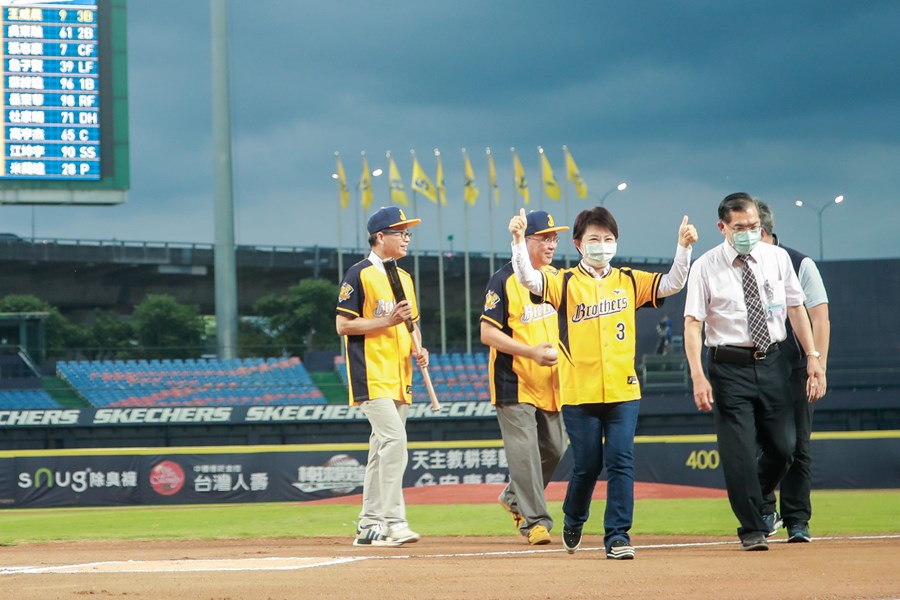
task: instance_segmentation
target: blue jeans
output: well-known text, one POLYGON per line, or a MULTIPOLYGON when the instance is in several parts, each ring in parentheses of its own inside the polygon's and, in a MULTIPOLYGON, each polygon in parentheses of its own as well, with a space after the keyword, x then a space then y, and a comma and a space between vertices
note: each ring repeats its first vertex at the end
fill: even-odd
POLYGON ((562 413, 573 454, 574 466, 563 506, 566 527, 580 531, 589 517, 592 494, 597 480, 605 465, 607 472, 608 487, 606 508, 604 518, 604 544, 608 548, 613 540, 622 539, 630 543, 628 532, 632 526, 634 499, 634 439, 640 402, 636 401, 579 405, 563 405, 562 413))

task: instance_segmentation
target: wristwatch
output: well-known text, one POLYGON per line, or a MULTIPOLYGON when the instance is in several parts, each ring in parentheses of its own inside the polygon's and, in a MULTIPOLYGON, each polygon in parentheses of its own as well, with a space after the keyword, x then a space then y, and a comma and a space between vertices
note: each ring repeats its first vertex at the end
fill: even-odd
POLYGON ((817 358, 817 359, 821 357, 821 353, 817 351, 810 351, 806 353, 807 358, 808 357, 813 357, 817 358))

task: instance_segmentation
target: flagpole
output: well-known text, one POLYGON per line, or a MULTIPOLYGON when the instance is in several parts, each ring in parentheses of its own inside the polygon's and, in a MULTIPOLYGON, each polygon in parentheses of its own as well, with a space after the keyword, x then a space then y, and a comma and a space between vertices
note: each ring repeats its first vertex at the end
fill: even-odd
MULTIPOLYGON (((412 235, 413 249, 414 272, 415 280, 415 288, 417 305, 421 306, 420 301, 420 293, 419 295, 420 284, 419 245, 418 240, 420 236, 412 235)), ((417 195, 415 191, 412 192, 413 200, 413 208, 414 218, 421 218, 418 216, 417 201, 417 195)))
MULTIPOLYGON (((332 177, 339 180, 339 202, 337 214, 337 270, 338 268, 337 279, 339 286, 344 276, 342 249, 342 217, 343 207, 341 201, 341 185, 337 172, 332 177)), ((335 151, 335 156, 337 161, 340 161, 339 152, 335 151)))
MULTIPOLYGON (((569 207, 568 184, 568 177, 565 178, 564 185, 564 225, 569 226, 569 207)), ((564 244, 564 262, 565 268, 569 268, 570 265, 568 255, 568 250, 569 244, 564 244)), ((565 155, 569 154, 566 145, 563 146, 564 156, 564 163, 566 160, 565 155)))
POLYGON ((342 280, 344 273, 343 267, 342 244, 342 214, 343 210, 339 205, 338 209, 337 220, 337 278, 339 285, 342 280))
POLYGON ((359 235, 360 221, 360 213, 362 213, 360 183, 355 186, 356 194, 355 222, 355 251, 358 255, 362 252, 359 235))
MULTIPOLYGON (((438 211, 437 215, 438 235, 438 267, 439 289, 440 332, 441 340, 441 353, 446 355, 446 327, 445 304, 443 254, 442 204, 441 188, 444 186, 440 180, 435 185, 437 188, 437 205, 438 211)), ((435 147, 434 152, 437 161, 440 161, 440 151, 435 147)))
POLYGON ((386 153, 386 158, 388 162, 387 170, 388 172, 387 180, 388 186, 388 205, 394 205, 392 189, 391 184, 390 161, 391 157, 391 151, 388 150, 386 153))
POLYGON ((538 146, 537 148, 538 152, 539 164, 539 171, 541 174, 541 179, 542 181, 539 187, 539 209, 542 210, 545 208, 543 206, 544 188, 546 185, 546 174, 544 171, 544 167, 542 159, 541 161, 541 156, 543 153, 542 147, 538 146))
MULTIPOLYGON (((421 307, 419 288, 421 287, 419 258, 419 236, 414 235, 412 238, 413 246, 413 250, 415 289, 417 305, 421 307)), ((421 218, 418 213, 417 202, 417 195, 414 187, 411 185, 413 200, 413 218, 421 218)), ((411 149, 411 153, 415 165, 415 151, 411 149)), ((420 309, 420 316, 421 314, 421 308, 420 309)))
MULTIPOLYGON (((464 274, 465 284, 464 288, 465 298, 464 308, 466 341, 466 353, 471 355, 472 349, 471 304, 471 289, 470 274, 469 251, 469 240, 468 213, 469 203, 465 197, 466 191, 464 187, 463 195, 464 217, 464 274)), ((462 152, 467 161, 466 151, 463 147, 462 152)))
MULTIPOLYGON (((513 188, 512 192, 513 196, 513 203, 512 210, 513 214, 517 214, 517 200, 516 196, 518 189, 516 176, 515 161, 516 156, 515 153, 515 147, 510 148, 512 158, 513 166, 513 173, 512 178, 513 184, 513 188)), ((524 206, 524 197, 523 199, 523 208, 524 206)))
MULTIPOLYGON (((568 185, 568 180, 564 184, 564 224, 569 226, 569 208, 568 185)), ((563 252, 564 264, 567 269, 570 266, 568 254, 569 243, 563 243, 563 252)))
MULTIPOLYGON (((490 189, 488 200, 488 239, 489 261, 489 276, 492 276, 495 271, 494 257, 494 237, 493 214, 493 206, 495 193, 493 187, 493 183, 490 179, 490 163, 489 165, 489 182, 488 186, 490 189)), ((489 163, 490 161, 491 151, 490 147, 486 147, 486 154, 489 158, 489 163)))

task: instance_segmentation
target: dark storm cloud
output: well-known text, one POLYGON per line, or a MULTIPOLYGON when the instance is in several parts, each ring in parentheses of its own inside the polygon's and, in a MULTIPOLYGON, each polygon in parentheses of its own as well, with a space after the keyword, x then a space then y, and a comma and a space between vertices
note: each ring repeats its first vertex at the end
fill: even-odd
MULTIPOLYGON (((826 234, 849 229, 854 243, 831 244, 836 256, 896 256, 892 233, 900 224, 894 198, 900 154, 900 70, 898 66, 900 6, 897 2, 596 2, 525 3, 511 0, 484 2, 299 2, 262 0, 228 2, 237 239, 243 243, 333 244, 335 230, 307 230, 300 216, 314 211, 325 224, 337 220, 333 151, 340 150, 351 181, 360 178, 360 151, 367 150, 371 166, 385 167, 384 152, 392 149, 405 179, 410 175, 409 149, 416 149, 425 170, 434 175, 433 147, 442 149, 451 206, 444 215, 444 231, 461 239, 461 147, 468 147, 482 194, 468 228, 483 250, 488 233, 483 213, 487 194, 484 146, 494 148, 504 203, 494 222, 497 250, 505 246, 505 220, 512 209, 510 146, 518 147, 536 203, 539 193, 536 146, 544 146, 562 184, 564 176, 561 145, 570 145, 595 198, 624 178, 630 189, 609 199, 622 227, 633 236, 622 243, 630 255, 668 256, 682 213, 703 222, 701 249, 720 241, 713 226, 715 204, 725 194, 741 188, 769 199, 783 229, 796 232, 797 247, 817 247, 815 215, 792 206, 796 197, 818 206, 843 192, 848 202, 826 214, 826 234)), ((212 185, 209 2, 160 0, 128 3, 132 187, 127 205, 110 209, 38 209, 39 235, 211 241, 212 237, 212 185)), ((435 208, 419 200, 425 228, 434 228, 435 208)), ((344 240, 353 238, 354 210, 344 213, 344 240)), ((384 178, 375 181, 376 204, 387 203, 384 178)), ((10 208, 21 229, 28 213, 10 208)), ((587 202, 571 204, 570 217, 587 202)))

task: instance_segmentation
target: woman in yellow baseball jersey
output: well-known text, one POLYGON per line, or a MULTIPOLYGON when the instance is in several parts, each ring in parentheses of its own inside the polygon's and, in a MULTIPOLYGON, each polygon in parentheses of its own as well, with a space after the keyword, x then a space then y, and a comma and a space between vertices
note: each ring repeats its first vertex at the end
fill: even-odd
POLYGON ((573 227, 573 242, 583 258, 577 266, 554 273, 535 270, 530 264, 523 240, 527 220, 524 209, 510 221, 509 229, 513 236, 513 264, 518 280, 537 297, 557 309, 559 330, 559 366, 562 413, 573 454, 574 467, 564 503, 563 544, 569 553, 580 547, 583 527, 589 516, 591 498, 598 477, 605 465, 608 479, 607 502, 604 520, 606 557, 612 559, 631 559, 635 557, 629 534, 633 519, 633 449, 640 391, 634 365, 635 349, 635 311, 642 306, 657 306, 662 298, 677 293, 685 286, 690 264, 691 246, 697 239, 697 232, 685 216, 679 229, 675 258, 669 273, 663 274, 613 267, 609 264, 616 251, 619 228, 611 213, 602 206, 578 214, 573 227))
POLYGON ((419 541, 419 535, 410 529, 406 518, 402 481, 408 458, 405 424, 411 399, 412 379, 411 355, 421 366, 428 366, 428 354, 424 347, 419 355, 415 353, 411 335, 420 335, 417 327, 411 334, 405 324, 408 319, 417 322, 419 318, 412 280, 407 272, 398 270, 408 300, 396 303, 384 269, 383 260, 405 257, 411 234, 407 229, 420 223, 421 219, 408 219, 399 207, 382 207, 371 216, 367 226, 371 251, 368 257, 348 269, 341 284, 336 312, 336 332, 344 337, 350 404, 360 404, 372 428, 363 489, 363 504, 354 545, 392 546, 419 541))

